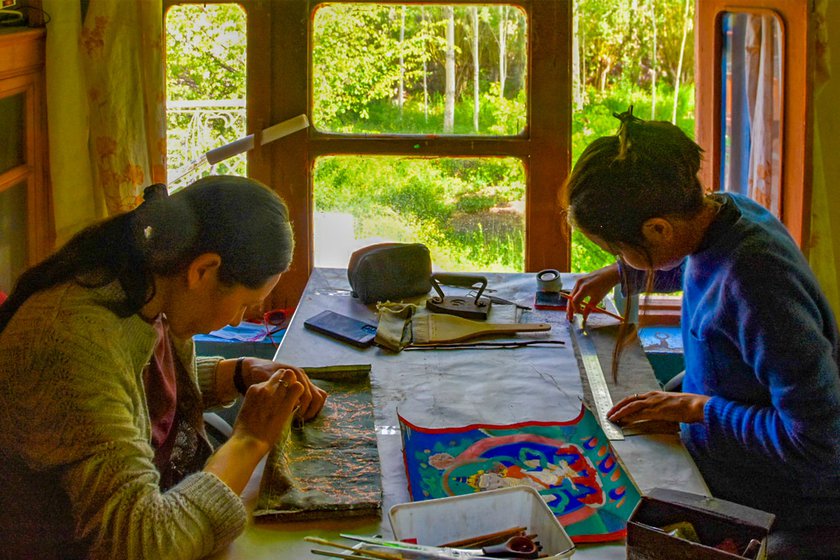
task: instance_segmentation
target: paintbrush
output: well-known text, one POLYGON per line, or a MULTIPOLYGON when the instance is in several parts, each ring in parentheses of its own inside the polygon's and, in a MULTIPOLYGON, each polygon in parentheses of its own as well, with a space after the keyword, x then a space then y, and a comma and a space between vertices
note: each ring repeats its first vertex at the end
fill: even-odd
MULTIPOLYGON (((400 554, 357 548, 339 543, 316 537, 308 536, 304 536, 305 541, 350 551, 363 556, 380 560, 404 560, 404 557, 400 554)), ((340 555, 336 557, 349 558, 358 558, 358 556, 340 555)), ((312 552, 318 554, 325 553, 325 551, 317 551, 313 548, 312 552)), ((327 555, 334 555, 330 551, 327 555)))
POLYGON ((412 319, 413 344, 434 344, 458 342, 490 334, 511 334, 519 332, 530 332, 547 331, 551 329, 550 323, 489 323, 471 320, 448 314, 430 313, 423 315, 415 315, 412 319))

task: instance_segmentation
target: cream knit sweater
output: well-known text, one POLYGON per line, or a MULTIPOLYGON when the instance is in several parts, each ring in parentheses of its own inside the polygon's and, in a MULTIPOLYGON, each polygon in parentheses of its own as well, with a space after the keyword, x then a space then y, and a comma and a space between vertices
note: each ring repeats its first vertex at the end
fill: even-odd
MULTIPOLYGON (((102 304, 122 296, 117 284, 91 290, 70 284, 35 294, 20 308, 0 336, 0 558, 57 558, 188 559, 204 557, 229 543, 242 531, 247 517, 241 499, 214 475, 198 471, 164 493, 159 490, 159 474, 154 465, 150 422, 141 375, 156 342, 155 328, 136 315, 121 320, 102 304)), ((192 341, 177 344, 177 353, 192 378, 185 389, 208 407, 215 404, 215 369, 219 358, 196 360, 192 341)), ((200 409, 190 416, 199 434, 203 434, 200 409)))

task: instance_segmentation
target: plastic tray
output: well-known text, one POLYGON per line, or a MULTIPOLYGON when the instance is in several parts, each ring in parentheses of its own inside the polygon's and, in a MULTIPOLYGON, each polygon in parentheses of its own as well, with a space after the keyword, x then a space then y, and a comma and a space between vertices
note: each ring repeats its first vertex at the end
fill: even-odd
POLYGON ((569 558, 574 552, 575 546, 561 525, 536 490, 525 485, 470 494, 395 505, 389 509, 389 518, 395 538, 399 540, 415 539, 418 544, 435 545, 496 532, 519 526, 527 527, 527 533, 535 533, 544 553, 551 559, 569 558))

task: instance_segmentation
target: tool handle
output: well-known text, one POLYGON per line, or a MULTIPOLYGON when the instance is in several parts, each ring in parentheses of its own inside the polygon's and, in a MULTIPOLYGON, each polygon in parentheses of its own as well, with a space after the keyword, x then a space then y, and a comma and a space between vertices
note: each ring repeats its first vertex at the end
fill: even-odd
POLYGON ((471 288, 480 283, 475 299, 475 303, 477 304, 487 285, 487 280, 485 276, 474 274, 442 273, 433 273, 430 278, 432 286, 442 301, 445 296, 439 284, 454 286, 471 288))
POLYGON ((551 329, 551 325, 547 323, 490 323, 482 325, 481 332, 507 333, 528 332, 534 332, 547 331, 551 329))

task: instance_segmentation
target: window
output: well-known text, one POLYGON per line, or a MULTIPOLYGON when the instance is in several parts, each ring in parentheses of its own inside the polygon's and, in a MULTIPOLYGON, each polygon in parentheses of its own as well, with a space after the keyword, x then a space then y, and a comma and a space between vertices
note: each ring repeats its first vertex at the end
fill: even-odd
POLYGON ((240 154, 213 165, 208 165, 204 157, 205 152, 227 144, 245 136, 246 124, 246 94, 247 14, 241 5, 228 3, 213 4, 177 4, 168 9, 165 16, 166 45, 167 145, 168 184, 171 191, 209 174, 246 175, 246 155, 240 154))
MULTIPOLYGON (((698 117, 697 140, 706 150, 702 175, 704 184, 712 191, 726 188, 731 170, 738 171, 739 165, 725 159, 732 156, 732 138, 737 136, 732 118, 738 109, 732 105, 738 101, 737 90, 730 79, 733 72, 744 71, 744 64, 739 69, 733 66, 732 52, 736 51, 734 30, 748 19, 765 27, 764 37, 768 45, 763 57, 768 77, 768 118, 762 122, 772 123, 762 131, 779 165, 772 169, 778 176, 770 181, 774 186, 772 197, 756 196, 757 200, 776 212, 800 246, 807 253, 805 243, 809 235, 811 150, 812 125, 809 116, 812 93, 812 85, 808 76, 809 60, 808 40, 811 2, 791 2, 782 0, 746 1, 731 5, 722 0, 710 0, 697 3, 697 49, 698 117)), ((745 150, 735 150, 736 155, 743 154, 745 150)), ((748 142, 759 143, 754 136, 748 142)), ((729 190, 740 190, 730 184, 729 190)))
MULTIPOLYGON (((248 5, 252 37, 249 76, 249 130, 258 130, 300 114, 310 115, 313 125, 303 134, 291 135, 248 155, 251 175, 272 185, 291 205, 298 243, 292 270, 282 276, 277 293, 293 302, 304 286, 315 260, 317 227, 312 219, 320 199, 316 182, 327 167, 354 161, 346 158, 372 158, 376 161, 437 161, 440 168, 468 161, 512 161, 510 175, 522 177, 524 192, 524 250, 521 269, 536 270, 549 267, 568 269, 569 255, 568 229, 559 207, 558 194, 569 168, 570 94, 569 83, 571 2, 550 0, 507 2, 488 0, 479 4, 455 0, 446 3, 409 0, 395 4, 304 1, 248 5), (442 17, 437 45, 445 50, 447 28, 450 24, 449 14, 463 18, 454 39, 468 56, 470 20, 474 21, 474 6, 478 7, 479 25, 486 31, 496 28, 502 10, 511 23, 506 29, 523 33, 522 75, 508 70, 505 87, 506 99, 519 97, 517 80, 521 80, 524 112, 522 125, 513 130, 496 131, 480 113, 478 134, 472 127, 472 105, 461 105, 469 118, 459 120, 458 107, 452 132, 408 127, 368 130, 362 120, 336 120, 315 101, 315 93, 323 86, 314 80, 334 68, 328 58, 321 62, 314 54, 320 26, 330 24, 330 16, 344 9, 358 17, 388 18, 391 39, 399 40, 404 12, 407 20, 402 41, 419 40, 414 33, 422 27, 424 12, 429 26, 433 15, 442 17), (260 91, 252 84, 271 84, 260 91)), ((473 100, 472 58, 462 58, 461 87, 473 100)), ((446 96, 445 67, 434 74, 444 85, 428 89, 430 95, 446 96)), ((419 78, 407 71, 403 87, 423 91, 419 78)), ((479 71, 498 73, 498 61, 491 70, 489 55, 479 59, 479 71)), ((404 93, 389 110, 399 111, 399 99, 407 99, 404 93)), ((493 91, 479 89, 479 100, 493 91)), ((403 106, 404 114, 417 105, 403 106)), ((415 95, 410 102, 418 103, 421 95, 415 95)), ((498 39, 491 48, 499 49, 498 39)))

